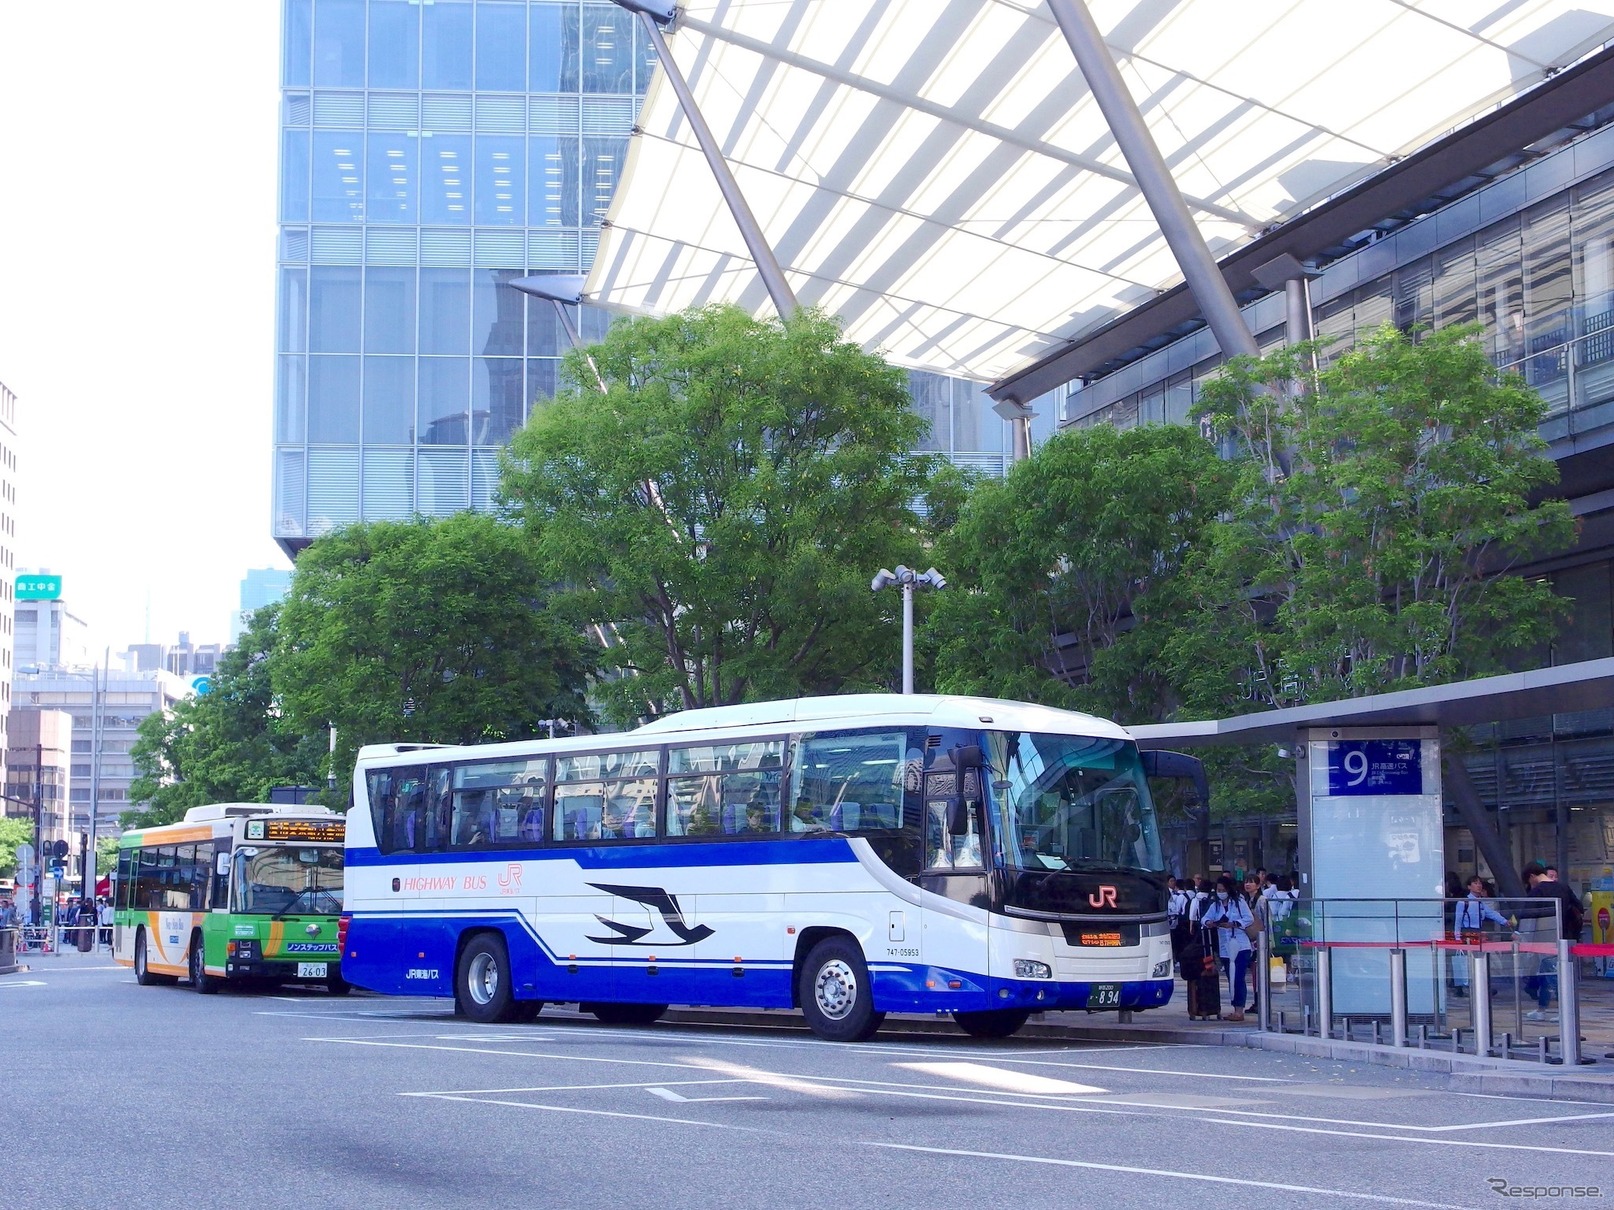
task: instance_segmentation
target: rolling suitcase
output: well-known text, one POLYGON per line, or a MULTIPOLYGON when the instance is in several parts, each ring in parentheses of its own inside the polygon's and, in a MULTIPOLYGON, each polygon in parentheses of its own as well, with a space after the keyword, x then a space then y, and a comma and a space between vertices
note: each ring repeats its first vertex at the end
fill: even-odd
POLYGON ((1221 1013, 1220 984, 1220 971, 1214 943, 1209 930, 1203 930, 1198 945, 1202 955, 1199 977, 1195 981, 1191 1002, 1201 1018, 1218 1018, 1221 1013))

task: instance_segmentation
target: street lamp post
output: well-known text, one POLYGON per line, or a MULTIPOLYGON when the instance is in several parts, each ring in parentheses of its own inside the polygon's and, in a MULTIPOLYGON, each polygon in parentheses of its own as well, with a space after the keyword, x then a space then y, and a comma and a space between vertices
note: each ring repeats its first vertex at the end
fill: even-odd
POLYGON ((903 694, 914 693, 913 672, 913 595, 916 587, 923 586, 938 590, 946 587, 946 579, 933 567, 922 573, 899 564, 894 572, 882 567, 871 581, 871 590, 876 591, 895 585, 901 587, 903 599, 903 694))

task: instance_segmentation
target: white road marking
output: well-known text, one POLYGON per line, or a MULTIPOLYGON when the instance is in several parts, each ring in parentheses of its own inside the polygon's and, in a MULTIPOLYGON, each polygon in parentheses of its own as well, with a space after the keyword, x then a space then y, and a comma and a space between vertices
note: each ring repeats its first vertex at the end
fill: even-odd
POLYGON ((1061 1095, 1066 1094, 1089 1095, 1105 1093, 1104 1088, 1040 1076, 1032 1073, 1006 1070, 968 1062, 893 1063, 894 1068, 956 1080, 1006 1092, 1037 1095, 1061 1095))
POLYGON ((657 1086, 653 1086, 643 1089, 648 1093, 669 1101, 684 1103, 705 1103, 768 1100, 763 1096, 738 1096, 693 1098, 684 1096, 665 1087, 657 1086))
POLYGON ((723 1130, 752 1133, 773 1133, 745 1126, 653 1115, 548 1105, 443 1094, 417 1093, 402 1093, 403 1096, 415 1096, 477 1104, 491 1104, 530 1110, 668 1123, 723 1130))
MULTIPOLYGON (((1228 1117, 1213 1119, 1223 1125, 1342 1137, 1353 1137, 1437 1146, 1537 1152, 1594 1157, 1601 1156, 1614 1158, 1614 1151, 1607 1151, 1461 1139, 1418 1137, 1385 1133, 1374 1133, 1283 1125, 1278 1123, 1228 1117)), ((1407 1129, 1403 1126, 1392 1124, 1377 1125, 1378 1130, 1389 1131, 1407 1129)))
POLYGON ((5 981, 0 981, 0 989, 4 989, 24 987, 40 987, 47 986, 47 982, 40 980, 7 980, 5 981))
POLYGON ((1317 1194, 1341 1198, 1407 1206, 1434 1208, 1438 1210, 1468 1210, 1465 1205, 1432 1202, 1356 1191, 1325 1188, 1170 1170, 1008 1153, 996 1153, 929 1147, 919 1145, 866 1141, 864 1145, 889 1149, 966 1158, 991 1159, 1184 1180, 1295 1193, 1317 1194))

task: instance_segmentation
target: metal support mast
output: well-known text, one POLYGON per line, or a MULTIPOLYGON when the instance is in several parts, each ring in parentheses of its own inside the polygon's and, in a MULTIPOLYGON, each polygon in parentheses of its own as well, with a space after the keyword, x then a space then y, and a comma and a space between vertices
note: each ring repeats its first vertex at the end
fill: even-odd
POLYGON ((796 311, 798 304, 773 251, 749 207, 717 142, 699 109, 687 83, 668 49, 661 27, 672 22, 675 10, 673 0, 614 0, 619 6, 638 15, 643 23, 662 68, 679 101, 680 107, 696 138, 780 317, 787 318, 796 311))
POLYGON ((1189 211, 1131 93, 1127 89, 1084 0, 1047 0, 1087 83, 1206 320, 1225 356, 1258 355, 1257 344, 1244 322, 1235 301, 1189 211))

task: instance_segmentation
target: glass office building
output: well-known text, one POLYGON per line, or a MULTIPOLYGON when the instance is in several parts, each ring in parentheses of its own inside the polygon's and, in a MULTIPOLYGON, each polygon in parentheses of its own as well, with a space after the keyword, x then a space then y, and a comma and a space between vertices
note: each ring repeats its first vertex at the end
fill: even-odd
MULTIPOLYGON (((531 399, 553 392, 564 339, 549 304, 530 301, 504 283, 529 273, 583 271, 591 257, 654 57, 635 19, 614 4, 540 0, 284 0, 278 311, 272 534, 291 553, 327 529, 350 522, 489 507, 497 475, 497 451, 524 421, 531 399)), ((584 312, 585 335, 603 332, 604 317, 584 312)))
MULTIPOLYGON (((320 533, 349 522, 489 508, 496 483, 498 450, 524 422, 532 401, 553 393, 565 339, 549 304, 526 298, 505 283, 525 274, 587 270, 655 60, 638 20, 615 4, 557 0, 284 0, 272 535, 292 555, 320 533)), ((1007 429, 977 388, 931 375, 914 375, 915 401, 934 426, 926 447, 991 473, 1001 473, 1009 446, 1007 429)), ((598 339, 608 319, 585 307, 583 336, 598 339)), ((1051 432, 1054 409, 1043 406, 1038 428, 1051 432)))

